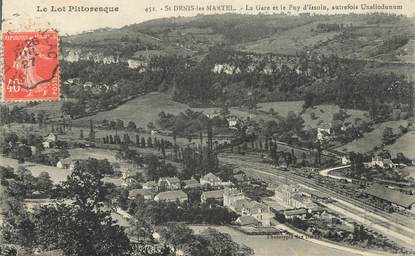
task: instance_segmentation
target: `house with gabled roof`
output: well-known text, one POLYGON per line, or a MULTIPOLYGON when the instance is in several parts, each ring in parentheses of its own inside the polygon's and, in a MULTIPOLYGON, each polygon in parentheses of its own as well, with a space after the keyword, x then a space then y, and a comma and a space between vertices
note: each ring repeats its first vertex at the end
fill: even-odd
POLYGON ((224 193, 224 206, 238 214, 242 216, 250 216, 256 218, 260 222, 262 226, 270 226, 274 215, 271 211, 270 207, 262 203, 253 200, 247 197, 241 192, 235 189, 231 188, 225 188, 224 193))
POLYGON ((177 190, 181 189, 181 180, 176 177, 161 177, 158 181, 158 186, 159 190, 177 190))
POLYGON ((130 190, 129 193, 128 198, 131 200, 136 199, 141 196, 146 200, 152 200, 156 194, 153 190, 149 189, 132 189, 134 190, 130 190))
POLYGON ((142 185, 143 189, 148 189, 157 190, 158 188, 158 186, 156 182, 154 181, 150 181, 146 182, 142 185))
POLYGON ((205 203, 210 200, 214 200, 219 202, 223 202, 223 198, 224 190, 215 190, 211 191, 204 191, 201 195, 201 202, 204 203, 205 203))
POLYGON ((202 186, 196 179, 192 178, 187 180, 182 180, 182 187, 185 189, 189 189, 200 188, 202 186))
POLYGON ((173 191, 167 191, 158 193, 154 198, 155 201, 172 202, 184 202, 188 200, 188 197, 186 193, 181 190, 175 190, 173 191))
POLYGON ((200 184, 204 185, 207 184, 211 185, 212 186, 221 186, 222 184, 222 180, 217 176, 210 172, 204 176, 200 178, 200 184))

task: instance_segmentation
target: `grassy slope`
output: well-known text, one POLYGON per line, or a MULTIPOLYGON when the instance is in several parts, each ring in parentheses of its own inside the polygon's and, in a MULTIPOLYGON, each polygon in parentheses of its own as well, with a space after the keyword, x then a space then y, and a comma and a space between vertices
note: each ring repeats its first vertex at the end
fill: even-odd
POLYGON ((237 44, 236 49, 250 52, 263 53, 268 53, 270 52, 280 54, 288 54, 293 55, 300 51, 305 47, 310 47, 314 45, 319 42, 323 42, 329 40, 338 33, 334 32, 314 34, 310 32, 311 28, 316 26, 319 22, 315 22, 308 24, 299 26, 283 32, 275 34, 270 37, 256 41, 238 45, 237 44))
POLYGON ((373 131, 365 134, 363 138, 358 139, 336 149, 342 151, 353 151, 363 153, 371 151, 376 146, 382 146, 382 136, 383 132, 386 127, 391 127, 394 131, 394 133, 397 133, 400 125, 407 126, 408 121, 404 120, 400 120, 398 121, 390 121, 379 124, 373 131))
MULTIPOLYGON (((146 95, 138 97, 121 105, 113 110, 101 112, 95 115, 86 117, 73 121, 73 124, 83 124, 91 119, 96 121, 121 119, 125 122, 134 121, 138 127, 142 127, 145 128, 149 122, 153 122, 156 126, 159 118, 158 114, 162 111, 176 115, 183 112, 187 109, 191 109, 195 111, 203 111, 205 114, 212 113, 219 110, 219 108, 192 108, 185 104, 173 101, 169 95, 162 93, 151 93, 146 95)), ((261 111, 267 112, 271 106, 274 108, 275 112, 279 112, 281 116, 286 116, 289 111, 293 111, 298 114, 301 109, 302 103, 301 101, 295 101, 291 102, 279 102, 259 103, 258 106, 260 111, 255 111, 251 113, 249 110, 235 107, 231 108, 230 109, 231 114, 236 115, 244 119, 250 116, 252 120, 271 120, 275 118, 261 111)))
POLYGON ((279 101, 275 102, 271 102, 259 103, 257 105, 260 110, 267 112, 272 108, 276 112, 280 115, 284 117, 288 114, 288 112, 292 111, 297 114, 301 112, 303 103, 305 103, 302 101, 279 101))
MULTIPOLYGON (((167 94, 157 93, 152 93, 138 97, 121 105, 113 110, 101 112, 92 116, 79 119, 72 122, 75 124, 79 124, 89 120, 90 119, 97 121, 101 121, 105 119, 110 120, 120 119, 125 122, 134 121, 138 127, 142 127, 145 128, 150 121, 157 125, 158 114, 162 111, 176 115, 191 107, 187 105, 173 101, 167 94)), ((211 113, 218 109, 216 108, 198 108, 193 110, 202 111, 205 113, 211 113)))
MULTIPOLYGON (((387 56, 376 56, 376 47, 382 44, 384 40, 396 35, 404 35, 409 33, 413 30, 409 19, 402 18, 391 22, 382 22, 377 26, 368 23, 371 19, 370 17, 360 16, 322 16, 310 23, 302 24, 298 24, 285 31, 254 41, 238 44, 234 47, 239 50, 260 53, 265 53, 294 54, 305 49, 311 49, 319 54, 337 54, 335 55, 351 58, 369 58, 373 57, 381 59, 390 58, 387 56), (313 31, 319 23, 338 24, 344 24, 348 26, 351 24, 355 27, 351 36, 345 39, 335 38, 341 33, 337 32, 318 33, 313 31), (358 27, 360 26, 372 26, 370 27, 358 27)), ((411 58, 414 46, 409 44, 399 49, 395 52, 400 52, 400 59, 406 61, 411 58)))
POLYGON ((390 150, 392 155, 394 156, 399 152, 403 152, 405 156, 411 159, 415 159, 415 144, 414 146, 415 138, 415 131, 411 131, 397 139, 395 143, 386 147, 386 149, 390 150))
MULTIPOLYGON (((333 118, 333 114, 339 112, 340 107, 336 105, 319 105, 312 108, 308 108, 302 115, 303 120, 304 118, 306 128, 316 128, 325 124, 327 125, 331 124, 333 118), (310 115, 311 113, 315 113, 317 119, 312 119, 310 115)), ((363 120, 368 121, 368 115, 366 111, 347 109, 346 111, 350 116, 344 122, 350 122, 353 124, 356 118, 359 118, 363 120)))

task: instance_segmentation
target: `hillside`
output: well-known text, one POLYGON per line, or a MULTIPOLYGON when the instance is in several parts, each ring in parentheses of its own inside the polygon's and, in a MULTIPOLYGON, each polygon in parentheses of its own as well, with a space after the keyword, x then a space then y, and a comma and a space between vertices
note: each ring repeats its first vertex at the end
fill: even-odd
MULTIPOLYGON (((340 151, 349 152, 355 151, 354 152, 364 153, 372 151, 374 147, 378 147, 382 145, 382 136, 385 128, 388 127, 392 128, 394 133, 398 133, 400 125, 407 127, 409 121, 403 120, 398 121, 390 121, 379 124, 374 130, 370 132, 365 134, 364 137, 353 141, 336 149, 336 150, 340 151)), ((392 152, 396 153, 395 146, 390 147, 386 147, 394 151, 392 152)), ((408 146, 405 142, 402 146, 408 148, 409 144, 408 146)), ((405 136, 404 138, 409 138, 405 136)), ((400 146, 402 145, 397 144, 400 146)))
MULTIPOLYGON (((64 112, 74 118, 93 115, 99 119, 105 119, 109 116, 118 116, 125 119, 131 118, 145 126, 150 121, 154 122, 154 115, 148 113, 138 114, 129 110, 153 109, 156 114, 168 108, 174 113, 180 112, 189 107, 200 108, 225 106, 245 114, 258 107, 263 108, 255 114, 261 116, 272 106, 259 104, 270 102, 303 102, 292 108, 298 113, 304 104, 306 108, 321 105, 338 105, 342 108, 368 111, 371 120, 390 114, 392 108, 399 103, 407 105, 412 109, 413 77, 408 76, 415 64, 406 63, 413 52, 413 37, 412 20, 403 16, 365 15, 314 16, 248 15, 226 14, 178 18, 157 19, 116 29, 107 28, 62 38, 63 61, 61 66, 63 98, 69 98, 74 100, 63 104, 64 112), (154 99, 150 92, 158 92, 167 97, 154 99)), ((320 120, 312 120, 309 113, 304 113, 305 122, 314 127, 326 119, 323 114, 320 120)), ((53 116, 59 116, 60 104, 55 104, 53 116)), ((42 109, 42 104, 28 109, 35 112, 42 109)), ((262 119, 266 119, 271 115, 265 115, 262 119)))
MULTIPOLYGON (((188 105, 174 101, 168 94, 162 93, 150 93, 145 95, 137 97, 127 102, 112 110, 100 112, 94 115, 78 119, 73 121, 73 124, 82 126, 88 124, 89 119, 99 122, 103 120, 113 120, 118 119, 122 120, 126 123, 132 121, 139 127, 146 128, 148 123, 151 122, 158 127, 159 113, 162 112, 168 113, 176 115, 189 109, 207 114, 211 114, 215 112, 219 112, 220 108, 213 107, 209 108, 199 108, 191 107, 188 105)), ((249 117, 253 120, 269 120, 274 119, 271 115, 256 111, 251 113, 250 110, 233 107, 229 109, 231 114, 239 117, 245 119, 249 117)), ((273 106, 285 106, 282 108, 276 107, 274 111, 284 117, 289 111, 293 111, 297 113, 298 105, 296 101, 294 104, 283 102, 273 102, 273 106)), ((44 108, 39 106, 37 109, 44 108)))
POLYGON ((210 47, 217 45, 224 45, 240 50, 256 53, 263 53, 294 54, 303 50, 311 51, 321 54, 337 54, 344 57, 373 58, 387 60, 397 55, 401 59, 411 55, 411 45, 409 41, 402 41, 387 44, 390 40, 405 36, 413 37, 412 20, 404 17, 375 15, 370 16, 356 15, 316 16, 283 16, 277 15, 261 16, 228 14, 226 15, 217 15, 199 16, 188 18, 169 18, 153 20, 138 24, 129 25, 119 29, 104 29, 62 38, 62 45, 69 48, 78 47, 98 48, 109 55, 117 55, 128 58, 143 50, 155 50, 172 54, 181 54, 193 56, 207 52, 210 47))
MULTIPOLYGON (((74 121, 74 125, 81 125, 91 119, 96 121, 122 119, 125 122, 132 121, 136 123, 137 127, 146 128, 148 123, 153 122, 156 126, 158 118, 159 120, 158 114, 163 111, 167 113, 176 114, 183 112, 190 107, 187 105, 173 101, 169 95, 161 93, 151 93, 143 96, 140 96, 121 105, 113 110, 101 112, 95 115, 82 118, 74 121)), ((216 108, 204 108, 202 109, 192 109, 198 111, 203 111, 206 113, 214 112, 216 108)))

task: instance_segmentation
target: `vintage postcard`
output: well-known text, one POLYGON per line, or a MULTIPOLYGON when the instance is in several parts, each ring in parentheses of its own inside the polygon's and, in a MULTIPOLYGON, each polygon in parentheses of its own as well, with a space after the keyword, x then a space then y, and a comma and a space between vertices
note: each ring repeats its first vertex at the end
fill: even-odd
POLYGON ((119 256, 342 256, 415 255, 415 127, 414 123, 415 53, 415 0, 119 0, 6 0, 1 2, 0 87, 0 255, 119 256))

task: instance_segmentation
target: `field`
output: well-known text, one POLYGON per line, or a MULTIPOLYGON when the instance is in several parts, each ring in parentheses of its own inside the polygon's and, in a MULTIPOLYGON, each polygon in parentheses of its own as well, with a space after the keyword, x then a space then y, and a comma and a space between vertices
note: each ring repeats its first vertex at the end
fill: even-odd
MULTIPOLYGON (((307 109, 302 115, 303 120, 304 118, 306 128, 316 128, 323 125, 330 125, 333 118, 333 114, 339 112, 340 107, 336 105, 320 105, 307 109), (315 114, 316 119, 311 118, 311 113, 315 114)), ((346 109, 346 113, 350 115, 344 122, 349 122, 354 123, 355 119, 360 119, 368 121, 368 115, 366 111, 356 110, 350 109, 346 109)))
MULTIPOLYGON (((68 150, 70 154, 70 158, 75 159, 83 159, 94 158, 102 160, 102 159, 106 159, 111 163, 117 163, 121 166, 119 170, 124 173, 125 172, 130 169, 131 170, 136 170, 141 168, 136 167, 131 164, 124 161, 117 160, 115 157, 116 151, 104 149, 96 148, 89 149, 91 148, 82 149, 80 148, 74 148, 76 149, 72 149, 68 150)), ((113 184, 119 185, 120 181, 121 180, 112 179, 114 180, 113 184)))
MULTIPOLYGON (((148 123, 152 122, 157 126, 158 114, 162 111, 176 115, 190 108, 188 105, 173 101, 167 94, 157 93, 151 93, 146 95, 138 97, 121 105, 113 110, 101 112, 95 115, 89 117, 85 117, 74 121, 73 124, 81 124, 90 119, 97 121, 120 119, 125 122, 134 121, 138 127, 146 128, 148 123)), ((215 108, 192 108, 193 110, 202 111, 205 113, 211 113, 219 109, 215 108)))
MULTIPOLYGON (((148 123, 153 122, 157 127, 159 118, 158 115, 162 111, 176 115, 188 109, 190 109, 208 114, 220 111, 220 109, 216 107, 208 108, 193 108, 185 104, 173 101, 169 95, 162 93, 150 93, 131 100, 112 110, 98 113, 95 115, 82 118, 73 121, 73 124, 83 126, 91 119, 97 122, 104 120, 109 120, 120 119, 124 121, 125 125, 130 121, 136 122, 137 127, 146 128, 148 123)), ((280 111, 284 117, 291 110, 298 112, 300 102, 271 102, 269 103, 259 103, 260 110, 267 111, 269 110, 269 106, 274 106, 275 112, 280 111)), ((235 107, 229 109, 231 114, 239 117, 245 119, 249 117, 254 120, 264 119, 265 120, 274 119, 271 115, 257 111, 252 113, 249 110, 235 107)))
POLYGON ((300 49, 304 49, 306 47, 312 47, 317 44, 319 44, 332 39, 339 32, 319 33, 314 34, 310 30, 315 27, 319 22, 314 22, 308 24, 302 25, 288 30, 281 33, 277 33, 267 38, 256 41, 243 44, 237 46, 237 49, 246 51, 250 52, 263 53, 270 53, 284 54, 295 55, 300 49))
POLYGON ((26 162, 22 164, 17 164, 17 160, 5 157, 0 155, 0 161, 1 165, 6 167, 8 166, 13 168, 16 169, 20 166, 22 166, 31 171, 31 172, 33 176, 37 176, 42 172, 48 172, 50 176, 52 181, 55 183, 59 183, 65 180, 67 176, 70 172, 66 169, 62 169, 52 166, 43 165, 29 162, 26 162))
POLYGON ((13 105, 24 106, 25 110, 26 110, 31 113, 37 114, 41 112, 43 112, 49 115, 49 118, 53 119, 55 118, 59 118, 62 116, 61 109, 62 105, 64 101, 73 101, 73 99, 62 99, 58 101, 53 101, 37 102, 37 104, 32 106, 21 103, 16 104, 12 104, 13 107, 13 105))
MULTIPOLYGON (((319 245, 304 240, 296 239, 283 240, 273 239, 267 239, 266 236, 252 236, 246 235, 231 228, 222 226, 214 226, 214 228, 221 232, 230 234, 233 240, 241 244, 243 244, 251 248, 255 251, 255 256, 290 256, 294 255, 309 256, 330 256, 334 255, 339 256, 350 256, 357 255, 319 245)), ((197 233, 201 232, 209 226, 189 226, 197 233)))
POLYGON ((305 102, 301 101, 275 101, 277 102, 272 102, 258 103, 257 105, 259 110, 261 110, 267 112, 272 108, 274 112, 279 114, 280 116, 284 117, 291 111, 292 111, 297 114, 301 112, 303 103, 305 102))
MULTIPOLYGON (((383 132, 386 127, 391 127, 396 134, 400 125, 407 126, 408 122, 405 120, 400 120, 398 121, 390 121, 382 123, 372 131, 368 133, 364 134, 364 137, 351 142, 336 149, 339 151, 346 151, 350 152, 352 151, 362 153, 368 152, 372 150, 376 146, 382 146, 382 136, 383 132)), ((408 147, 409 149, 409 144, 408 147)))
POLYGON ((386 149, 390 150, 392 156, 396 156, 396 153, 400 152, 404 153, 405 156, 411 159, 415 159, 415 144, 414 146, 415 138, 415 131, 411 131, 398 138, 394 144, 386 146, 386 149))
MULTIPOLYGON (((325 104, 323 105, 319 105, 306 109, 301 115, 304 121, 305 129, 320 127, 326 125, 331 125, 333 117, 333 114, 339 112, 340 107, 336 105, 329 105, 325 104), (310 117, 314 112, 315 118, 310 117)), ((286 117, 290 110, 296 114, 300 114, 302 111, 303 101, 279 101, 275 102, 258 103, 259 110, 269 112, 271 108, 282 117, 286 117)), ((363 120, 368 121, 368 115, 367 111, 348 109, 344 109, 350 116, 344 121, 354 123, 355 119, 359 119, 363 120)))

